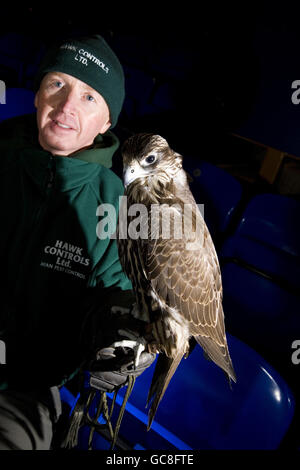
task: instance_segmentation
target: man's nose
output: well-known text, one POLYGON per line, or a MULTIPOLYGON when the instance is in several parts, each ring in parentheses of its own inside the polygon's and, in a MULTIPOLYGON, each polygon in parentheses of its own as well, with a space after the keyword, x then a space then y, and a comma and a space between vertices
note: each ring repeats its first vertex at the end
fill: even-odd
POLYGON ((76 111, 77 105, 77 96, 75 90, 66 90, 64 94, 61 96, 59 101, 58 106, 59 111, 66 113, 71 114, 76 111))

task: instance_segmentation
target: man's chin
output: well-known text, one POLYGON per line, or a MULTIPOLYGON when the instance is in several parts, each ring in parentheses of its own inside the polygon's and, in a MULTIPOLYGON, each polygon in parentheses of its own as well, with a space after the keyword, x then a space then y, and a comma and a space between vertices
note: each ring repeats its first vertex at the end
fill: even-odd
POLYGON ((42 148, 47 151, 54 155, 58 155, 65 156, 69 155, 77 150, 77 146, 73 144, 75 143, 70 142, 69 143, 67 139, 56 138, 44 136, 39 138, 39 142, 42 148))

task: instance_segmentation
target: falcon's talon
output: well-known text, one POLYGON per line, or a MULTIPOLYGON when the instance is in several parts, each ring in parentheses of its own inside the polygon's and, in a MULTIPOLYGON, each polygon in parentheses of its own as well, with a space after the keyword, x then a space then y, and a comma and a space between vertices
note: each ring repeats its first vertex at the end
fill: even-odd
POLYGON ((122 340, 120 341, 114 342, 112 345, 113 348, 122 347, 126 348, 124 347, 130 348, 134 350, 137 346, 137 341, 129 340, 122 340))
POLYGON ((134 364, 135 368, 137 368, 139 364, 139 361, 141 353, 145 350, 145 345, 141 343, 139 343, 137 347, 134 349, 135 355, 135 359, 134 364))
POLYGON ((135 368, 138 366, 140 357, 142 352, 145 351, 147 343, 143 337, 140 337, 132 331, 130 330, 125 330, 119 329, 118 332, 121 336, 125 336, 130 339, 118 341, 114 343, 113 344, 114 347, 127 347, 133 349, 135 358, 134 360, 134 364, 135 368))

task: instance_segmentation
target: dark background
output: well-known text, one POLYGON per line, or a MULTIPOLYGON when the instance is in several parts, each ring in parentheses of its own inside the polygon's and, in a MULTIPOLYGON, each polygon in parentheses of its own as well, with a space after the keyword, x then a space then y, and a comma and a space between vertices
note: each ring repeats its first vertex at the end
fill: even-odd
MULTIPOLYGON (((115 51, 124 67, 126 82, 126 98, 119 122, 115 130, 121 141, 134 132, 149 131, 163 135, 174 149, 182 154, 193 170, 197 169, 197 164, 204 160, 227 172, 239 182, 242 188, 244 208, 253 196, 267 193, 287 197, 294 201, 300 201, 300 105, 292 103, 292 83, 300 78, 300 7, 295 3, 247 2, 205 5, 197 2, 170 4, 147 2, 106 5, 85 2, 70 6, 52 3, 34 7, 1 7, 0 56, 0 78, 9 87, 24 87, 32 90, 34 76, 40 60, 48 45, 59 39, 77 35, 102 34, 115 51), (261 176, 260 170, 269 147, 298 158, 286 159, 272 183, 261 176)), ((298 369, 294 366, 286 367, 274 362, 297 396, 299 392, 298 369)), ((297 416, 287 440, 299 447, 297 416)), ((268 322, 273 320, 266 317, 259 326, 266 331, 266 357, 272 364, 272 355, 268 358, 268 322)), ((121 172, 121 158, 115 162, 116 173, 121 172)), ((218 254, 223 240, 215 237, 218 254)), ((255 336, 244 341, 255 347, 255 336)), ((224 197, 224 189, 219 187, 219 201, 224 197)), ((298 219, 298 213, 293 213, 293 223, 298 219)), ((296 314, 300 314, 299 302, 296 314)), ((298 328, 293 339, 297 339, 298 328)))
MULTIPOLYGON (((151 2, 146 4, 112 5, 107 6, 88 3, 79 6, 51 5, 28 7, 1 7, 0 62, 0 74, 6 85, 31 87, 36 67, 45 48, 55 40, 75 35, 100 33, 104 36, 120 58, 126 73, 126 100, 119 124, 130 131, 153 131, 164 135, 176 149, 184 154, 192 154, 224 166, 246 183, 263 184, 258 175, 264 154, 262 150, 242 140, 232 138, 233 132, 268 146, 274 147, 290 154, 300 156, 300 140, 298 130, 300 107, 291 102, 292 82, 300 76, 299 64, 300 36, 298 24, 299 8, 295 3, 272 4, 267 2, 228 2, 224 5, 187 2, 183 5, 169 5, 151 2), (7 42, 6 34, 18 33, 23 36, 13 39, 9 46, 11 58, 6 58, 7 42), (12 69, 14 55, 16 65, 19 59, 23 59, 23 69, 12 69)), ((293 181, 282 186, 279 181, 270 189, 299 196, 298 168, 288 175, 293 181)))

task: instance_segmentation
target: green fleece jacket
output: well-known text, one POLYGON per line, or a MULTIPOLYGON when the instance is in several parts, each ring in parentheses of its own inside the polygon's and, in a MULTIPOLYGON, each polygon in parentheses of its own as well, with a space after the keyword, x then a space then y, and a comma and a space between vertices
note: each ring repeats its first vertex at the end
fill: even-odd
POLYGON ((92 304, 100 312, 105 303, 119 305, 115 290, 124 291, 131 289, 131 285, 121 268, 119 261, 116 240, 108 238, 100 239, 97 234, 97 225, 100 220, 97 210, 102 203, 111 203, 118 212, 119 198, 123 193, 122 181, 110 170, 113 155, 119 144, 117 137, 111 132, 96 137, 93 148, 79 152, 71 157, 53 156, 38 145, 35 114, 10 120, 0 125, 0 198, 1 212, 0 251, 2 278, 0 289, 0 339, 6 350, 6 366, 0 365, 0 386, 21 389, 31 389, 63 383, 78 367, 83 355, 81 343, 87 312, 92 304), (112 301, 108 299, 112 290, 114 292, 112 301))

